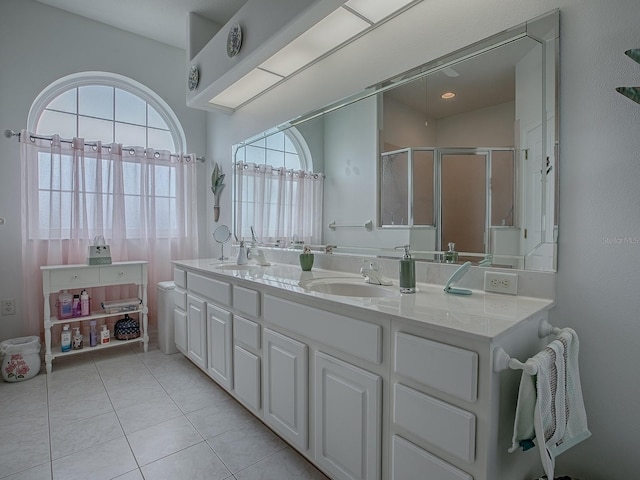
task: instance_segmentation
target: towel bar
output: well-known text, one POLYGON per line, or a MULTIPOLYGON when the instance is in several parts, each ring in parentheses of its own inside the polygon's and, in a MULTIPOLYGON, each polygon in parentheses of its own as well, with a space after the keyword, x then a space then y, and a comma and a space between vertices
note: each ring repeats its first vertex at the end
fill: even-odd
MULTIPOLYGON (((537 373, 537 369, 535 365, 524 363, 514 358, 511 358, 502 347, 497 347, 494 349, 493 362, 493 371, 496 373, 507 369, 522 370, 529 375, 534 375, 537 373)), ((538 335, 541 339, 553 334, 557 335, 561 330, 559 327, 554 327, 545 319, 540 322, 538 329, 538 335)))

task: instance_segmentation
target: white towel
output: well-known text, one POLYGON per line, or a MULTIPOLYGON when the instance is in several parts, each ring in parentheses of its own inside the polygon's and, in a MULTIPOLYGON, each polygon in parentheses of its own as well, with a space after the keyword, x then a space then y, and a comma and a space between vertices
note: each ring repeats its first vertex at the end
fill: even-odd
POLYGON ((520 386, 512 446, 510 452, 518 448, 520 441, 532 438, 532 429, 535 433, 536 443, 539 448, 543 467, 548 478, 554 478, 555 457, 590 436, 587 424, 580 382, 578 364, 579 342, 577 335, 572 329, 566 328, 559 332, 556 339, 532 358, 525 363, 536 366, 537 371, 534 388, 534 379, 523 372, 520 386))

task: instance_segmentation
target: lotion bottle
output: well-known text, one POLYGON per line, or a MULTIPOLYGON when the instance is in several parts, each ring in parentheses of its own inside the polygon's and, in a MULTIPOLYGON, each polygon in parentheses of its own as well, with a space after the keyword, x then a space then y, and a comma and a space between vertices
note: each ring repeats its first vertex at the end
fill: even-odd
POLYGON ((400 270, 399 275, 400 293, 415 293, 415 260, 411 257, 409 249, 410 249, 410 244, 395 248, 404 248, 404 254, 399 263, 399 268, 400 270))
POLYGON ((89 296, 86 290, 87 289, 83 289, 80 295, 81 312, 81 316, 88 316, 90 313, 89 296))
POLYGON ((73 337, 72 349, 75 350, 79 350, 83 348, 83 337, 78 326, 74 328, 73 337))
POLYGON ((96 321, 91 319, 90 324, 90 330, 89 343, 90 347, 95 347, 97 344, 97 335, 98 337, 96 321))
POLYGON ((110 341, 110 332, 107 325, 103 323, 102 328, 102 329, 100 333, 101 342, 100 343, 104 345, 104 344, 108 344, 110 341))
POLYGON ((67 324, 63 326, 63 328, 61 336, 61 351, 63 352, 67 352, 71 350, 72 340, 72 335, 68 324, 67 324))

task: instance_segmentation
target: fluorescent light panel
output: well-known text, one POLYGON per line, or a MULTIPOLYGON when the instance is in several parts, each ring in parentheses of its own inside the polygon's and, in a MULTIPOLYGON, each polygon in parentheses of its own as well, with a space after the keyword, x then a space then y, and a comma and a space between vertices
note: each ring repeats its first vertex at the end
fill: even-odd
POLYGON ((415 0, 350 0, 344 4, 363 17, 369 19, 371 24, 343 7, 338 8, 253 70, 210 100, 211 104, 234 109, 258 95, 290 75, 316 60, 369 28, 374 24, 413 2, 415 0))
POLYGON ((234 109, 280 81, 282 77, 260 69, 256 68, 234 83, 209 101, 209 103, 234 109))
POLYGON ((380 21, 414 1, 415 0, 348 0, 345 5, 371 21, 372 23, 376 23, 380 21))
POLYGON ((339 8, 330 14, 260 65, 260 67, 284 77, 290 75, 370 27, 370 24, 343 8, 339 8))

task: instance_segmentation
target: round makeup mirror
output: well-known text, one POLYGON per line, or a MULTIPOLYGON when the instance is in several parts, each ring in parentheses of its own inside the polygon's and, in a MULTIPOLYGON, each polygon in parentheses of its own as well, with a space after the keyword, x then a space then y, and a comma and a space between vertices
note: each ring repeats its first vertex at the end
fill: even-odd
POLYGON ((226 260, 229 258, 224 256, 224 244, 231 238, 231 233, 227 225, 219 225, 215 230, 213 234, 214 240, 220 244, 221 254, 218 260, 226 260))

